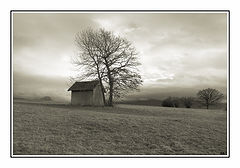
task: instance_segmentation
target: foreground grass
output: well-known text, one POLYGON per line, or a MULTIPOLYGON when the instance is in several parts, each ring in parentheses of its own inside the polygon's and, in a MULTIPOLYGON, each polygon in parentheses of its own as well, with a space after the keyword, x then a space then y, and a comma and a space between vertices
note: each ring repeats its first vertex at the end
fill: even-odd
POLYGON ((109 107, 75 107, 59 105, 46 105, 36 104, 14 103, 13 114, 14 118, 13 125, 13 151, 14 155, 23 154, 27 155, 36 154, 75 154, 79 155, 104 154, 109 155, 114 154, 119 155, 138 154, 136 155, 147 154, 157 155, 194 154, 214 155, 225 154, 227 150, 226 117, 226 112, 214 110, 179 109, 159 107, 124 105, 119 105, 113 108, 109 107))

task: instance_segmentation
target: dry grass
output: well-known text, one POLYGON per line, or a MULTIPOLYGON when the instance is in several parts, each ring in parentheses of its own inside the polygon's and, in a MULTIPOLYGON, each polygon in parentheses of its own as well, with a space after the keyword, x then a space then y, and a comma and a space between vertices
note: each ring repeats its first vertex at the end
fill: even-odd
POLYGON ((38 155, 45 154, 74 154, 81 155, 90 154, 123 155, 134 154, 140 155, 144 154, 161 155, 197 154, 212 155, 226 154, 227 148, 227 140, 226 111, 214 110, 179 109, 159 107, 126 105, 119 105, 113 108, 109 107, 75 107, 60 105, 47 105, 19 103, 14 102, 14 108, 13 147, 14 155, 29 155, 34 154, 38 155))

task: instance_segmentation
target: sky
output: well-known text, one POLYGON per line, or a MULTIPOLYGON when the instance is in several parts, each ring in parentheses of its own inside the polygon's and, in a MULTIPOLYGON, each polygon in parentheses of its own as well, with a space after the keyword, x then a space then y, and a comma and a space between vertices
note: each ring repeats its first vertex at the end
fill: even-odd
POLYGON ((144 81, 139 92, 128 95, 128 99, 146 99, 151 98, 160 99, 167 96, 194 96, 198 90, 211 87, 217 89, 226 94, 227 82, 227 13, 14 13, 13 16, 13 77, 13 92, 15 97, 35 97, 50 96, 55 99, 70 100, 70 94, 67 90, 69 86, 68 81, 69 77, 82 72, 77 72, 71 62, 71 58, 77 55, 77 48, 74 43, 75 34, 90 27, 94 29, 103 28, 114 32, 114 34, 125 38, 132 42, 139 54, 139 59, 142 65, 139 67, 141 75, 144 81))

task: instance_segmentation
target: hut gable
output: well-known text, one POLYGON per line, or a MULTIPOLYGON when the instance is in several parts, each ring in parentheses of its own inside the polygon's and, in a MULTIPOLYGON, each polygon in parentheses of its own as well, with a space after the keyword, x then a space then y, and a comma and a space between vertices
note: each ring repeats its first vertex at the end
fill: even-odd
POLYGON ((104 105, 102 91, 101 92, 101 87, 99 81, 85 81, 83 82, 76 82, 67 90, 70 91, 71 91, 71 104, 74 105, 89 105, 98 106, 102 106, 104 105))

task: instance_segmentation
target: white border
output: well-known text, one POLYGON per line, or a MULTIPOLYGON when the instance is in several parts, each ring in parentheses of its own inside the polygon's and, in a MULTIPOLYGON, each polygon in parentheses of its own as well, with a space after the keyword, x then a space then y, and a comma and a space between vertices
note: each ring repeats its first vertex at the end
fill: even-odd
POLYGON ((230 79, 229 74, 230 67, 229 66, 230 62, 229 58, 230 58, 229 52, 230 53, 229 43, 230 41, 229 36, 230 32, 229 27, 230 24, 229 19, 229 14, 228 10, 173 10, 175 11, 167 10, 116 10, 116 12, 112 12, 115 10, 21 10, 12 10, 11 13, 11 28, 10 26, 11 32, 11 51, 12 55, 10 55, 11 59, 11 82, 12 80, 11 87, 11 119, 10 117, 11 123, 11 136, 10 141, 11 141, 10 145, 11 151, 10 155, 14 158, 29 158, 27 157, 34 158, 226 158, 230 157, 229 148, 230 135, 229 128, 230 123, 229 122, 230 111, 229 107, 230 107, 229 103, 230 103, 229 99, 230 89, 229 83, 230 79), (13 17, 14 13, 104 13, 109 14, 130 13, 128 14, 137 13, 147 13, 145 14, 152 13, 208 13, 227 13, 227 23, 227 154, 225 155, 14 155, 13 152, 13 63, 13 17))

